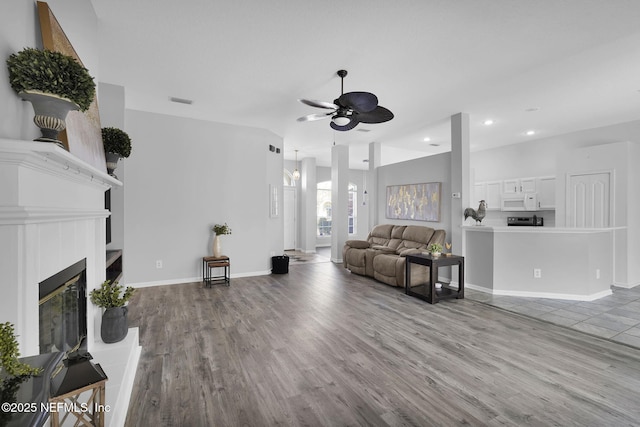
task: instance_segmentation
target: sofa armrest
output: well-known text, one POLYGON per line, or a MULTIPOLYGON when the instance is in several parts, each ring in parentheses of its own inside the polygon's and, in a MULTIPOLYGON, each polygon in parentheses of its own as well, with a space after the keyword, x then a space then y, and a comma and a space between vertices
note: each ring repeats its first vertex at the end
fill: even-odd
POLYGON ((410 248, 406 249, 404 249, 399 252, 399 256, 404 257, 406 257, 406 255, 413 255, 420 254, 424 251, 426 251, 424 249, 410 248))
POLYGON ((370 243, 368 241, 360 240, 348 240, 345 242, 345 246, 348 246, 352 248, 361 249, 365 249, 370 247, 370 243))

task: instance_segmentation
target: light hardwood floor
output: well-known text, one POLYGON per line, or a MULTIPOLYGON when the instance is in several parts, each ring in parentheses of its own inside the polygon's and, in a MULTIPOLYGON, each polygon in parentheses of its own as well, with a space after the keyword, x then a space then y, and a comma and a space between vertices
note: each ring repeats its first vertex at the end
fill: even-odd
POLYGON ((130 306, 130 324, 140 328, 140 341, 143 348, 127 418, 127 426, 386 426, 524 425, 539 426, 640 426, 640 351, 571 330, 496 309, 471 300, 447 300, 433 306, 404 294, 401 290, 350 273, 340 266, 330 263, 290 266, 289 274, 233 279, 230 287, 218 286, 206 290, 198 283, 139 289, 130 306))

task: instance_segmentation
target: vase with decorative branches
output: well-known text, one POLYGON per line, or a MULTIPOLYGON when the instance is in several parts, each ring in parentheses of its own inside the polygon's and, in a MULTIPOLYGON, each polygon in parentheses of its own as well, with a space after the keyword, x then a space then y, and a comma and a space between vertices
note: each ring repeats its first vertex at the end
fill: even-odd
POLYGON ((233 232, 226 222, 223 224, 215 224, 212 229, 215 235, 213 241, 213 256, 218 257, 222 256, 222 252, 221 245, 220 236, 225 235, 229 235, 233 232))

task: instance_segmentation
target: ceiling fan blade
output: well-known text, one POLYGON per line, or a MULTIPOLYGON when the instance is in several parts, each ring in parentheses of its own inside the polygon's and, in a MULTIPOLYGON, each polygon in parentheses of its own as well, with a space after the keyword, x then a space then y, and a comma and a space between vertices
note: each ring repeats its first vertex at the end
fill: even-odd
POLYGON ((388 121, 394 118, 393 113, 389 110, 381 106, 378 106, 372 111, 358 114, 357 119, 360 122, 373 124, 376 123, 380 123, 388 121))
POLYGON ((329 109, 334 109, 334 110, 338 108, 338 106, 330 102, 315 100, 300 99, 298 100, 302 103, 313 107, 329 109))
POLYGON ((300 117, 296 120, 299 122, 304 122, 320 120, 328 118, 330 118, 333 113, 334 112, 328 112, 330 113, 320 114, 311 114, 301 117, 300 117))
POLYGON ((349 92, 342 95, 338 98, 340 105, 350 108, 359 113, 364 113, 369 112, 374 110, 378 104, 378 98, 374 94, 367 92, 349 92))
POLYGON ((335 130, 342 131, 347 131, 353 129, 359 122, 357 118, 352 117, 350 122, 346 125, 342 126, 337 125, 332 121, 329 126, 335 130))

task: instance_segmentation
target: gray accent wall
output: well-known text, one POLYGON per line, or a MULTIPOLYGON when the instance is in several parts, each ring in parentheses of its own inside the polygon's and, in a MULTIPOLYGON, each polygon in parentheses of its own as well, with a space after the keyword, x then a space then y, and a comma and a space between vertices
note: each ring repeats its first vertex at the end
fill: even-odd
MULTIPOLYGON (((403 225, 417 225, 431 227, 437 229, 444 229, 446 233, 446 241, 451 242, 451 152, 435 155, 379 167, 377 173, 378 224, 385 223, 403 225), (386 187, 392 185, 415 184, 441 181, 441 199, 440 222, 434 222, 390 219, 385 217, 386 197, 386 187)), ((372 228, 376 224, 370 224, 372 228)))
POLYGON ((128 283, 144 285, 184 282, 201 277, 201 261, 203 256, 211 255, 212 235, 211 228, 214 224, 228 222, 233 234, 221 237, 223 252, 231 258, 231 275, 250 275, 269 274, 271 266, 270 254, 283 252, 283 229, 282 216, 271 217, 269 207, 269 185, 278 186, 279 212, 282 212, 283 164, 282 152, 276 155, 268 150, 270 144, 282 149, 282 139, 269 131, 259 129, 131 110, 126 110, 126 129, 133 141, 132 155, 126 160, 124 242, 125 276, 128 283), (162 260, 163 268, 155 268, 158 260, 162 260))

